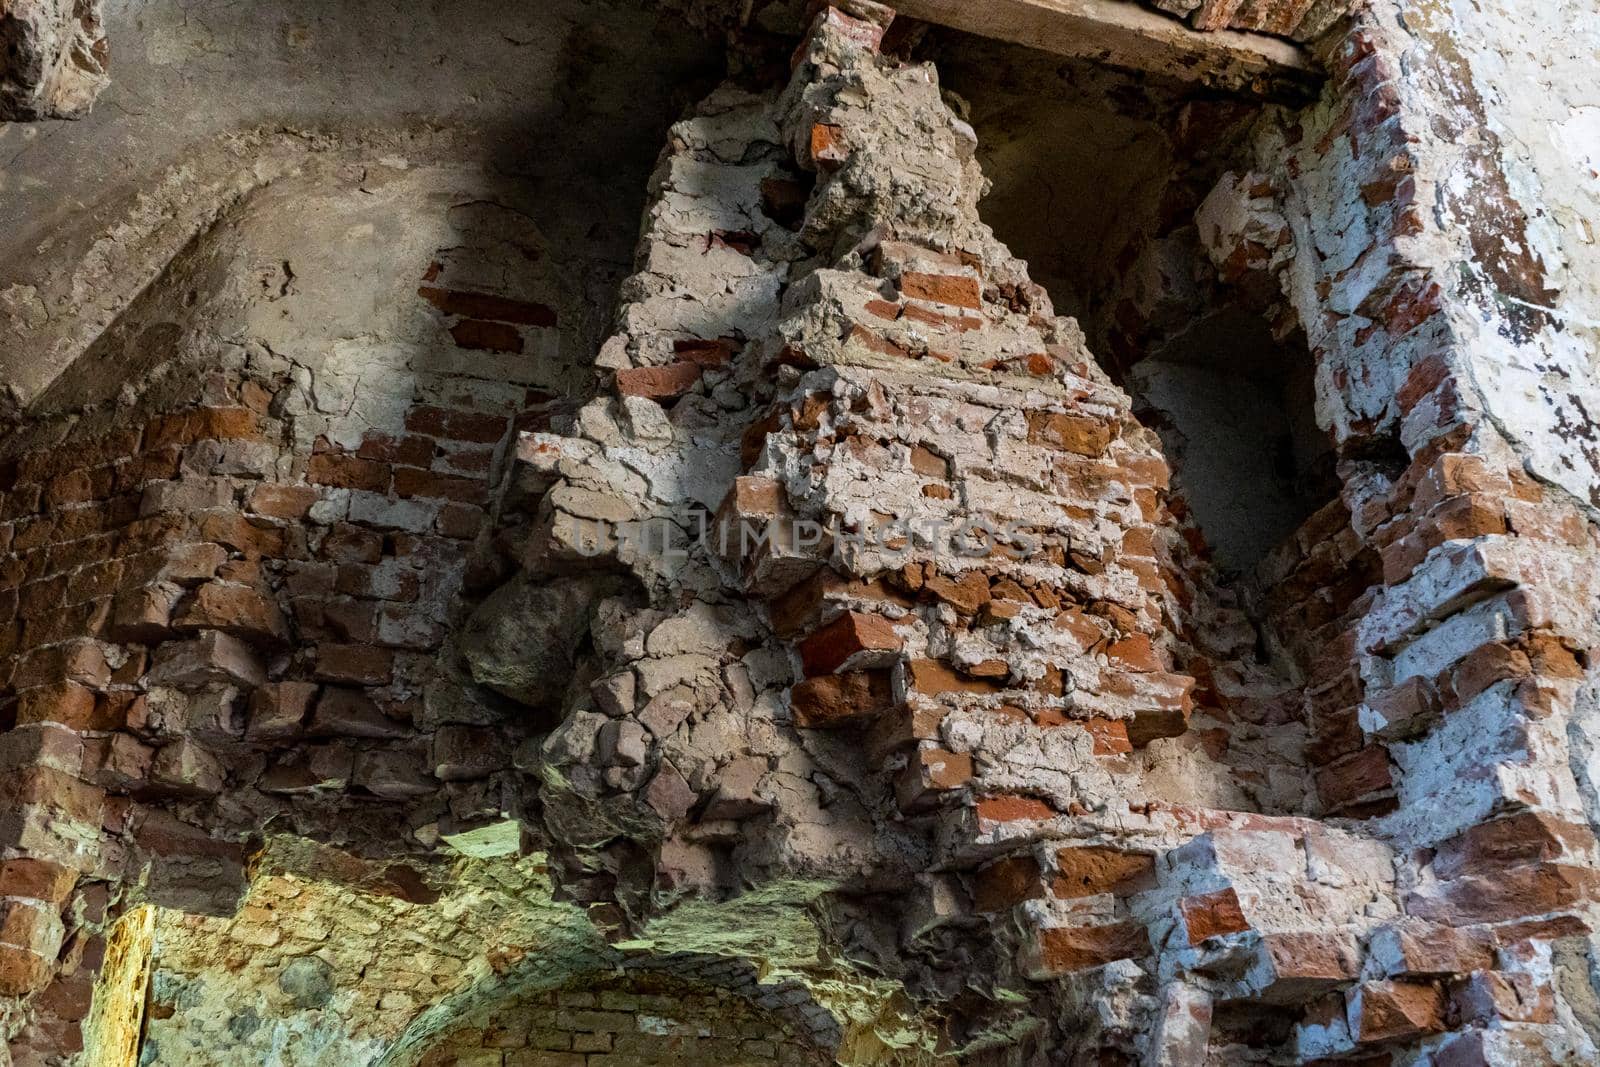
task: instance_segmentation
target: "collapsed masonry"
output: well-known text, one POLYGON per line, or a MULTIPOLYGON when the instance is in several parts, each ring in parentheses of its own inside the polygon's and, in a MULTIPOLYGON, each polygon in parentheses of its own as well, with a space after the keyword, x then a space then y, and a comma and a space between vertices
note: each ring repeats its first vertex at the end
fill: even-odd
MULTIPOLYGON (((1318 416, 1338 447, 1341 490, 1239 584, 1220 580, 1158 444, 1068 319, 981 221, 976 137, 942 96, 934 68, 884 54, 890 11, 857 1, 819 10, 781 90, 722 87, 670 132, 613 336, 598 349, 605 393, 581 404, 512 368, 554 350, 555 312, 445 256, 417 266, 416 307, 460 346, 398 385, 306 368, 273 347, 156 337, 214 360, 206 375, 168 374, 129 400, 30 418, 7 439, 0 475, 1 692, 0 987, 14 1064, 269 1062, 424 1064, 881 1063, 1584 1063, 1599 1055, 1592 776, 1595 533, 1581 389, 1539 406, 1504 383, 1559 331, 1534 237, 1511 242, 1505 185, 1462 199, 1441 159, 1495 163, 1482 147, 1446 152, 1484 105, 1463 92, 1427 107, 1450 73, 1444 30, 1372 11, 1324 46, 1331 80, 1320 105, 1262 116, 1250 166, 1227 174, 1199 208, 1194 229, 1222 279, 1262 295, 1262 311, 1302 332, 1317 364, 1318 416), (1431 259, 1457 235, 1482 271, 1458 286, 1431 259), (1437 61, 1441 81, 1401 81, 1399 55, 1437 61)), ((115 326, 105 350, 147 360, 160 293, 115 326)), ((170 268, 172 299, 223 268, 204 250, 170 268)), ((258 287, 281 298, 296 284, 286 270, 258 287)))

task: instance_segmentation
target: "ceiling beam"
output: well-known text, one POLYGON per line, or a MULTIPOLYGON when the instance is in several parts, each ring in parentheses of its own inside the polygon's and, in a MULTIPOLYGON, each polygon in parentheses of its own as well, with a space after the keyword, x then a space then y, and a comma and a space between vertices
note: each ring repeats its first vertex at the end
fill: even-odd
POLYGON ((1221 89, 1271 97, 1304 96, 1321 78, 1307 50, 1283 39, 1262 34, 1225 30, 1202 32, 1130 0, 891 0, 892 6, 902 15, 1064 56, 1086 58, 1121 67, 1160 74, 1221 89))

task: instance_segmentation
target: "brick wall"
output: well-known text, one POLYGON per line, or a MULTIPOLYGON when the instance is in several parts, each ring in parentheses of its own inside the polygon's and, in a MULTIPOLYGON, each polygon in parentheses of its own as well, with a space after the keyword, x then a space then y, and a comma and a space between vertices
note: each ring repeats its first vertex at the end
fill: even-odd
POLYGON ((239 840, 273 815, 287 816, 315 837, 344 821, 404 852, 409 815, 451 833, 505 817, 504 784, 515 734, 497 726, 498 710, 475 708, 470 685, 441 692, 440 648, 482 589, 501 573, 489 518, 508 443, 518 428, 547 426, 551 392, 485 381, 506 376, 473 358, 549 359, 559 343, 554 311, 541 304, 446 285, 450 271, 426 264, 417 299, 455 340, 454 356, 433 361, 393 426, 340 425, 306 442, 305 399, 294 381, 250 372, 216 372, 157 390, 131 410, 34 420, 8 437, 0 467, 0 755, 6 769, 0 843, 4 935, 0 935, 0 997, 29 997, 29 1028, 12 1044, 13 1059, 28 1064, 72 1052, 102 947, 101 922, 131 880, 159 902, 191 910, 230 912, 241 889, 239 840))
POLYGON ((419 1060, 422 1067, 701 1067, 709 1064, 805 1067, 834 1062, 784 1024, 731 992, 657 977, 576 985, 560 990, 527 995, 497 1009, 487 1017, 445 1035, 419 1060))

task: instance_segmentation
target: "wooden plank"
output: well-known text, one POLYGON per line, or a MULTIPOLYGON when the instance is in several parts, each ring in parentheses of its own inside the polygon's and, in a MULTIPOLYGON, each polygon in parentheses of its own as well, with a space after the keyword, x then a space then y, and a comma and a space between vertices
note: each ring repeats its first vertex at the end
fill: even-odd
POLYGON ((1198 32, 1177 19, 1126 0, 890 0, 901 15, 1066 56, 1079 57, 1223 89, 1273 97, 1303 97, 1321 78, 1306 50, 1288 41, 1260 34, 1226 30, 1198 32))

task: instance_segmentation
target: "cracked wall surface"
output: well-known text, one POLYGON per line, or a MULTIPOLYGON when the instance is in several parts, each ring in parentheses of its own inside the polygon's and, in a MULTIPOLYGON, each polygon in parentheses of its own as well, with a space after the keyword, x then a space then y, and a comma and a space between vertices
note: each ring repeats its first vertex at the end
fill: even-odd
POLYGON ((107 6, 110 37, 135 58, 79 124, 0 127, 14 256, 0 285, 7 424, 0 456, 0 1021, 10 1063, 654 1065, 671 1063, 1524 1065, 1593 1062, 1597 1045, 1594 539, 1590 437, 1593 137, 1587 9, 1198 4, 1193 24, 1306 37, 1326 79, 1308 104, 1034 57, 906 20, 879 3, 649 6, 576 2, 538 11, 459 11, 466 55, 434 63, 412 24, 369 8, 107 6), (1127 156, 1069 182, 1072 211, 1031 193, 1054 167, 1111 144, 1127 156), (223 76, 286 93, 237 92, 193 122, 149 104, 201 100, 223 76), (39 174, 99 156, 117 137, 150 150, 46 185, 39 174), (726 82, 705 73, 714 47, 677 19, 726 33, 726 82))

